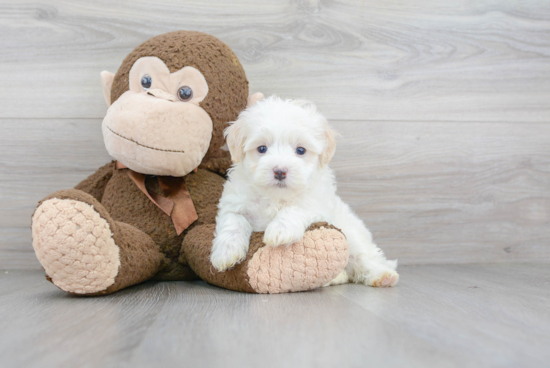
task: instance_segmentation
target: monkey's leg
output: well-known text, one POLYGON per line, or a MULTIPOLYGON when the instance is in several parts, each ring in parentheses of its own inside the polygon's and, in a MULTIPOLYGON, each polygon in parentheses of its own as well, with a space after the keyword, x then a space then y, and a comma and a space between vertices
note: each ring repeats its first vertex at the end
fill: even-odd
POLYGON ((92 196, 79 190, 72 189, 57 192, 47 197, 40 202, 32 217, 32 228, 33 244, 36 254, 46 273, 48 279, 61 289, 72 294, 89 295, 107 294, 149 279, 157 273, 162 257, 157 246, 149 236, 131 225, 114 221, 103 206, 92 196))
POLYGON ((204 280, 212 284, 228 289, 253 293, 280 293, 310 290, 327 284, 343 270, 347 264, 348 258, 348 245, 343 233, 334 227, 325 223, 317 223, 310 226, 301 241, 287 247, 267 247, 263 242, 263 232, 252 233, 249 250, 246 259, 232 269, 222 272, 217 272, 210 262, 210 256, 215 227, 214 223, 193 228, 185 237, 182 246, 181 261, 186 261, 197 274, 204 280))

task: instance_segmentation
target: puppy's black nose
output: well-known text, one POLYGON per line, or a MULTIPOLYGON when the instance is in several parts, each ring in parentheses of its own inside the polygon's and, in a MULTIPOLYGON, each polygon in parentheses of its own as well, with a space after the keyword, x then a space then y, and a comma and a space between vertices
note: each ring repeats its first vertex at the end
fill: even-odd
POLYGON ((286 171, 280 170, 274 170, 274 178, 280 181, 285 179, 286 177, 286 171))

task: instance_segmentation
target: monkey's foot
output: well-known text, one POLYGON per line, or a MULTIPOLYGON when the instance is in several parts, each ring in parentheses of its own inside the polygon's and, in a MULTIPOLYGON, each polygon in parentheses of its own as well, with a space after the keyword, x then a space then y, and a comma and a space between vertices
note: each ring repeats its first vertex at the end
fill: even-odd
POLYGON ((347 264, 348 258, 348 246, 345 237, 341 231, 327 224, 317 224, 310 227, 306 232, 302 240, 287 247, 261 247, 248 262, 247 273, 250 285, 257 293, 279 293, 301 291, 314 289, 325 285, 339 275, 347 264))
POLYGON ((115 243, 109 222, 101 216, 91 204, 72 199, 65 199, 53 198, 42 202, 36 210, 32 218, 32 226, 33 246, 39 261, 42 265, 47 275, 55 285, 66 292, 78 294, 90 294, 100 292, 105 290, 114 283, 120 266, 119 248, 115 243))
POLYGON ((210 262, 211 249, 214 238, 215 224, 209 224, 195 227, 187 233, 182 245, 181 262, 186 261, 197 274, 204 280, 212 284, 228 289, 253 293, 281 293, 311 290, 327 284, 343 271, 348 261, 348 245, 345 237, 341 231, 326 223, 317 223, 310 226, 301 240, 289 246, 269 247, 263 243, 264 232, 256 232, 252 234, 246 259, 232 268, 218 273, 210 262))

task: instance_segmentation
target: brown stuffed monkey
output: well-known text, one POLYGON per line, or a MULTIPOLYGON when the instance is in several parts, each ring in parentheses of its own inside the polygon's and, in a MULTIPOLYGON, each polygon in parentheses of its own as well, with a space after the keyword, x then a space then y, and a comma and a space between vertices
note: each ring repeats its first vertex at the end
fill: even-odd
MULTIPOLYGON (((209 256, 214 233, 217 206, 225 180, 223 176, 231 164, 228 152, 222 149, 224 143, 223 130, 247 104, 248 82, 241 64, 230 48, 215 37, 200 32, 178 31, 154 37, 139 46, 126 57, 116 75, 106 72, 101 73, 104 94, 109 107, 102 126, 106 148, 115 161, 103 166, 73 189, 58 191, 41 200, 32 217, 33 246, 49 280, 68 293, 84 295, 108 294, 150 279, 163 280, 188 280, 201 279, 227 289, 260 293, 274 293, 309 290, 327 284, 343 270, 347 261, 347 242, 339 230, 327 224, 312 224, 302 240, 288 247, 264 247, 261 233, 253 233, 247 258, 233 269, 219 273, 211 267, 209 256)), ((251 103, 261 97, 257 94, 250 97, 251 103)))

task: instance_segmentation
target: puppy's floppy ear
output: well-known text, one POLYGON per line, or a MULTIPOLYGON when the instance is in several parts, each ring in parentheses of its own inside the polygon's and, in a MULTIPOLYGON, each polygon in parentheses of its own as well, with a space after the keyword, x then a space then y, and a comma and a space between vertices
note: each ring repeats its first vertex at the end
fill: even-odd
POLYGON ((243 159, 244 153, 244 145, 245 141, 244 128, 244 122, 241 120, 236 120, 238 121, 231 122, 229 127, 225 129, 224 134, 231 157, 233 163, 239 163, 243 159))
POLYGON ((259 101, 265 99, 265 97, 260 91, 249 96, 247 102, 247 107, 253 106, 255 104, 259 101))
POLYGON ((320 156, 320 165, 323 166, 327 165, 331 160, 334 155, 336 147, 336 138, 339 134, 326 123, 324 127, 325 143, 325 147, 323 151, 320 156))
POLYGON ((100 73, 101 79, 101 85, 102 83, 104 97, 108 107, 111 105, 111 90, 115 74, 112 73, 107 71, 103 71, 100 73))

